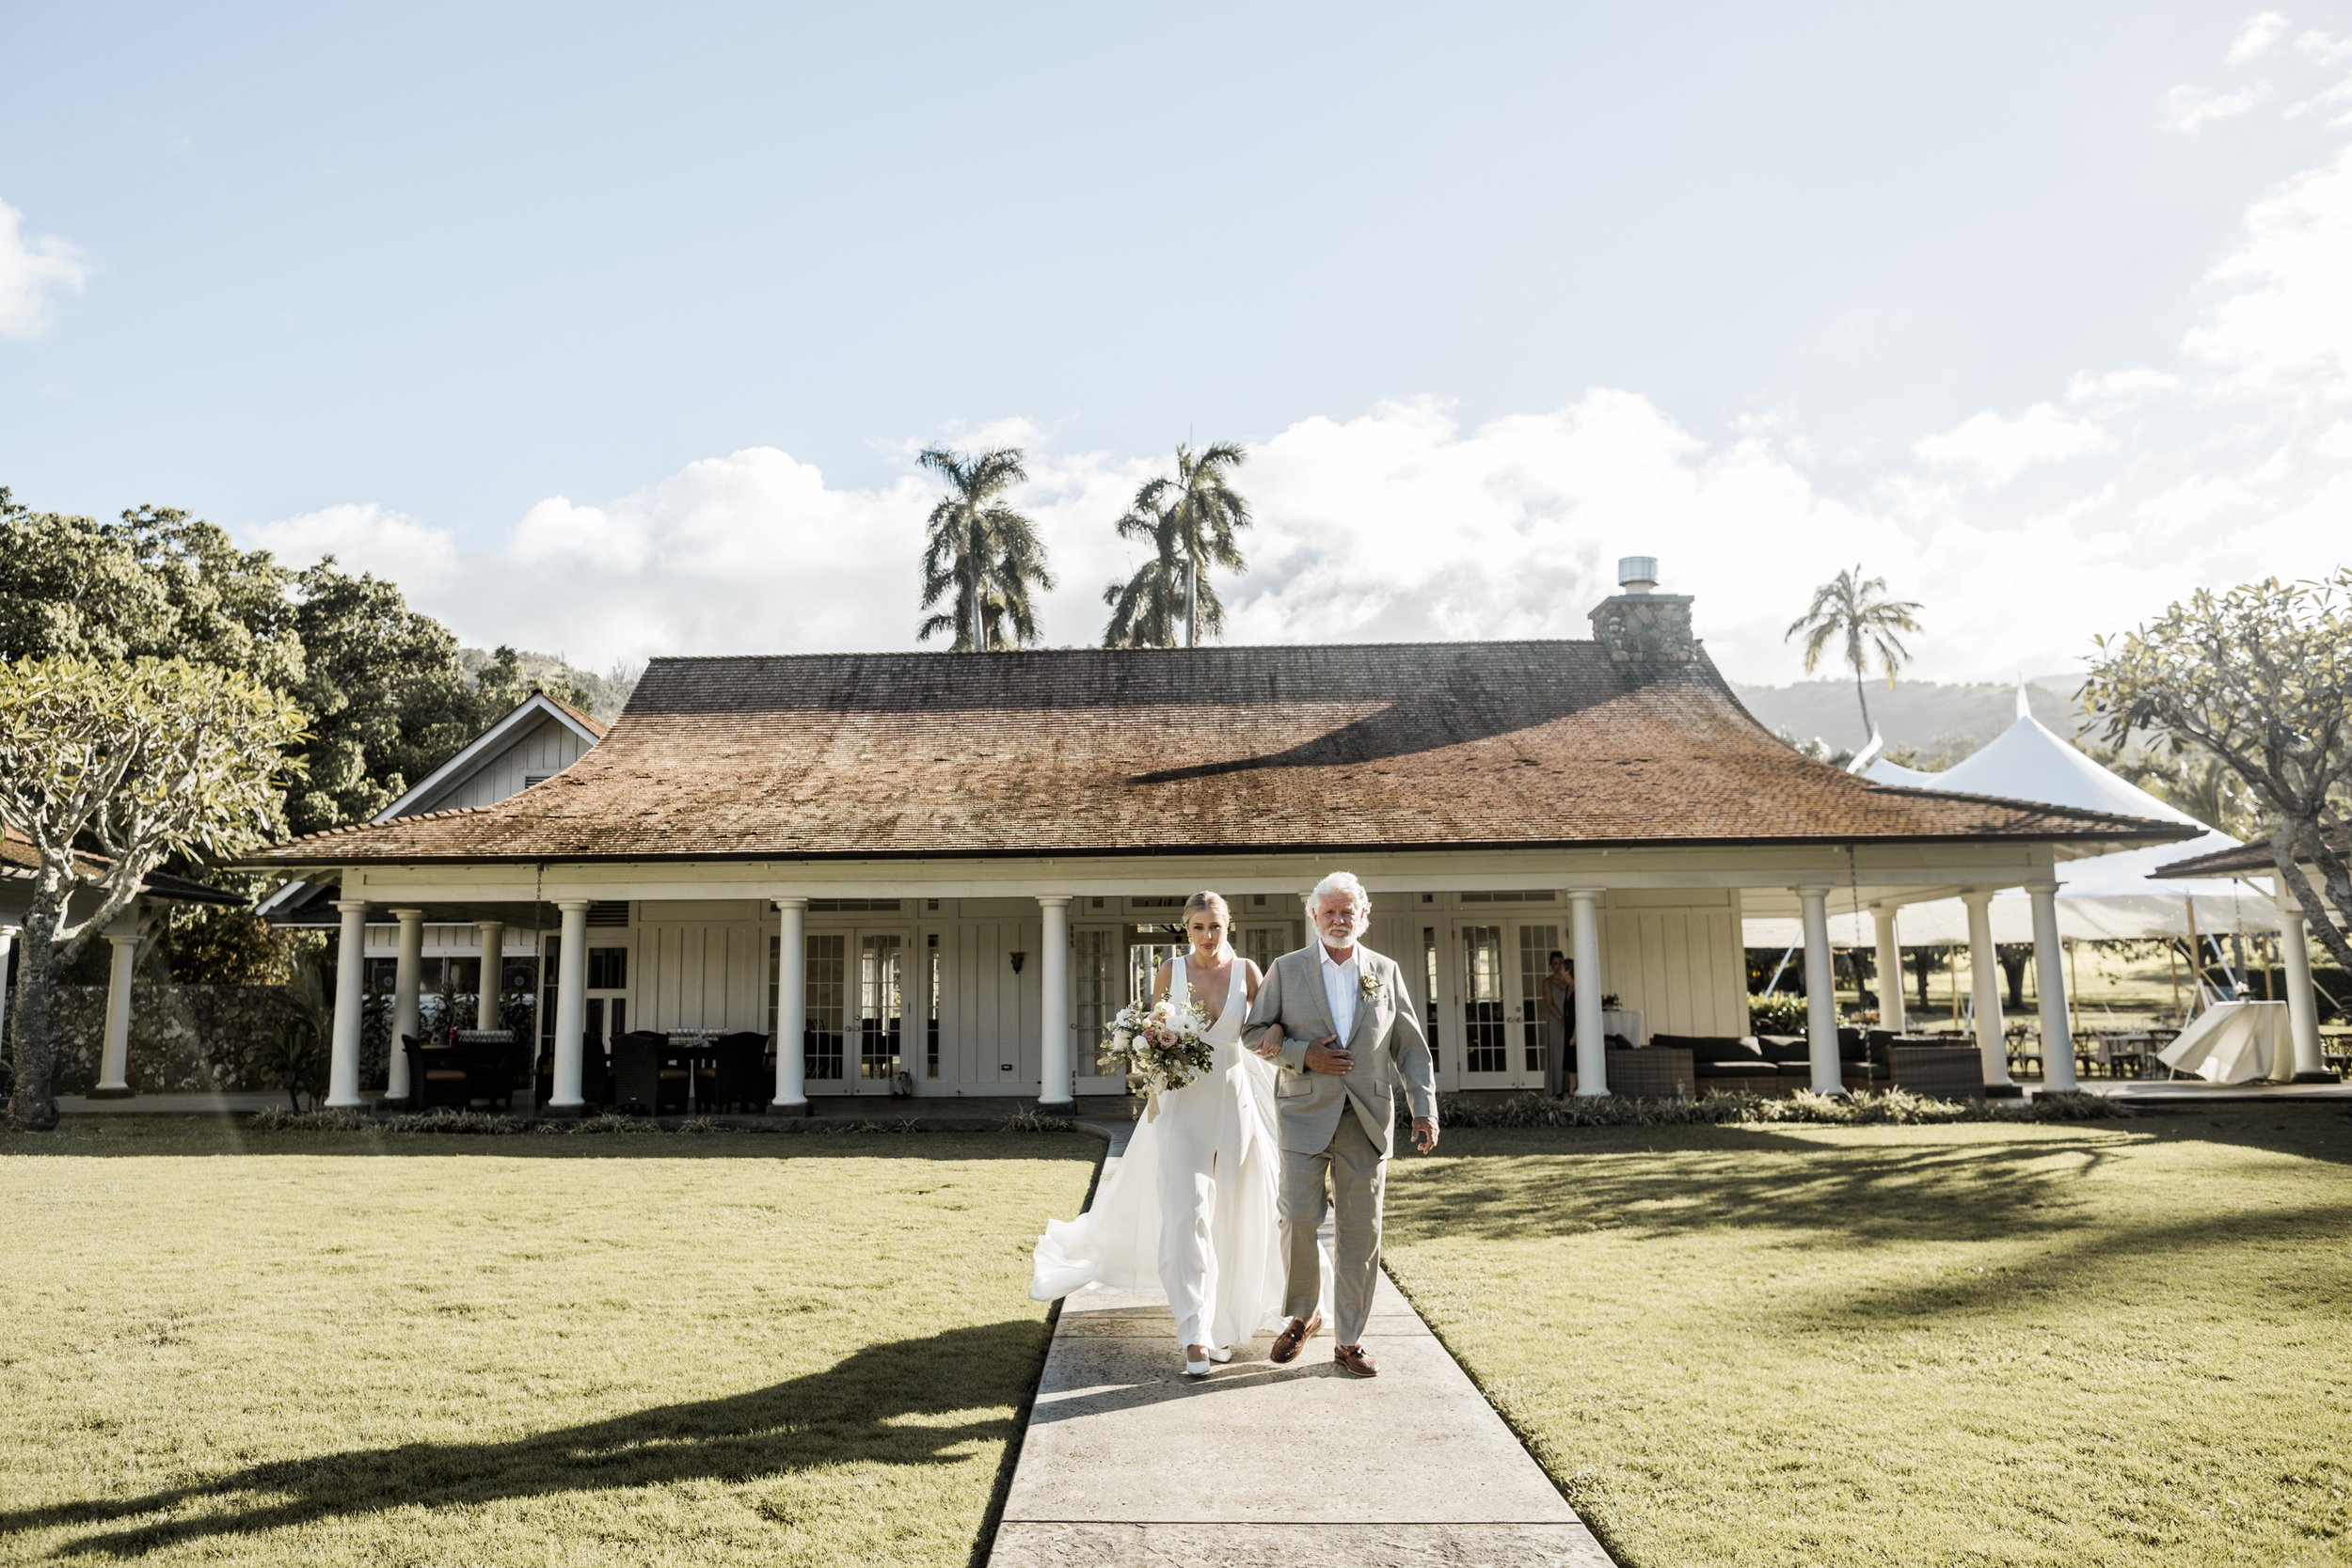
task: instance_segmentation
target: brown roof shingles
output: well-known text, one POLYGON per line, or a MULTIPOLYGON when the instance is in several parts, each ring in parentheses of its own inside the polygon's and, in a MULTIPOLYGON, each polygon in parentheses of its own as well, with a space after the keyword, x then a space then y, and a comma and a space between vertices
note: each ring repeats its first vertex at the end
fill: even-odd
POLYGON ((495 805, 338 830, 262 850, 256 863, 1147 852, 1184 848, 1246 849, 2004 838, 2153 841, 2186 834, 2164 823, 1962 795, 1881 788, 1804 758, 1756 725, 1708 665, 1653 679, 1614 665, 1595 642, 1524 642, 665 658, 653 661, 605 739, 557 778, 495 805))

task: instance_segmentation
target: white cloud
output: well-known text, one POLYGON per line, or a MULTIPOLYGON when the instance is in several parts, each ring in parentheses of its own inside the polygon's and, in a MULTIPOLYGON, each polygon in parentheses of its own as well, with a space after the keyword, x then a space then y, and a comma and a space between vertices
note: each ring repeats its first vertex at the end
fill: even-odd
POLYGON ((2164 122, 2167 128, 2192 135, 2207 123, 2247 114, 2265 101, 2271 94, 2271 83, 2263 79, 2239 89, 2224 92, 2185 84, 2173 87, 2166 94, 2164 122))
POLYGON ((2314 382, 2332 396, 2352 391, 2352 146, 2346 146, 2328 164, 2288 180, 2249 208, 2239 245, 2210 276, 2228 293, 2186 337, 2183 344, 2187 355, 2226 371, 2239 389, 2277 389, 2314 382))
POLYGON ((2316 29, 2304 32, 2296 39, 2294 48, 2298 54, 2325 68, 2352 62, 2352 35, 2339 40, 2316 29))
POLYGON ((0 201, 0 337, 27 338, 39 335, 50 324, 56 293, 79 291, 89 275, 89 266, 82 252, 71 243, 54 235, 27 235, 23 231, 21 213, 0 201))
POLYGON ((408 593, 427 592, 453 581, 458 575, 459 552, 453 533, 373 503, 335 505, 250 529, 245 544, 273 551, 285 565, 306 566, 329 554, 346 570, 370 573, 400 583, 408 593))
POLYGON ((2164 394, 2178 390, 2183 384, 2178 376, 2147 367, 2137 367, 2096 374, 2078 372, 2070 378, 2066 394, 2069 402, 2116 408, 2136 407, 2164 394))
POLYGON ((2275 10, 2265 10, 2249 17, 2242 25, 2227 53, 2226 63, 2231 66, 2242 65, 2266 53, 2287 31, 2290 23, 2284 15, 2275 10))
POLYGON ((1913 454, 1930 468, 1963 471, 1991 490, 2006 486, 2030 467, 2111 451, 2115 439, 2099 424, 2043 402, 2012 418, 1984 410, 1950 430, 1914 442, 1913 454))

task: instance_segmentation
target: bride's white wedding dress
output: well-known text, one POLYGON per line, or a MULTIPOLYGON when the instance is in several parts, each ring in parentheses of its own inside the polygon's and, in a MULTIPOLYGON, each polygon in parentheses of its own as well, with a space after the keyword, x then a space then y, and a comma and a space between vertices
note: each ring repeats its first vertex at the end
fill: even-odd
MULTIPOLYGON (((1032 1297, 1049 1301, 1089 1287, 1135 1291, 1158 1283, 1167 1293, 1178 1343, 1225 1348, 1281 1323, 1284 1279, 1276 1208, 1279 1162, 1273 1106, 1274 1066, 1240 1047, 1241 1025, 1248 1010, 1244 968, 1236 959, 1224 1006, 1203 1037, 1214 1050, 1214 1067, 1191 1083, 1159 1097, 1155 1114, 1136 1122, 1123 1157, 1104 1179, 1089 1210, 1071 1222, 1050 1221, 1035 1253, 1032 1297)), ((1191 996, 1186 962, 1174 963, 1169 994, 1181 1007, 1191 996)))

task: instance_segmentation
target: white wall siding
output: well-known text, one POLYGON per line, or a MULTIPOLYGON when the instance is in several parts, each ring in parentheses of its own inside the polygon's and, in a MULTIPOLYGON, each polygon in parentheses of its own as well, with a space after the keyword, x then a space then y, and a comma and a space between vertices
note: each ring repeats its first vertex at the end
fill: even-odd
POLYGON ((1042 1082, 1040 1041, 1041 916, 1025 919, 980 920, 943 928, 942 1069, 940 1080, 918 1083, 918 1093, 1037 1094, 1042 1082), (1016 950, 1025 954, 1023 973, 1014 975, 1009 956, 1016 950))
POLYGON ((1642 1011, 1646 1033, 1740 1037, 1748 1033, 1744 955, 1740 939, 1737 905, 1732 895, 1619 892, 1606 898, 1599 921, 1604 990, 1618 995, 1625 1006, 1642 1011))
POLYGON ((753 920, 648 922, 637 927, 632 1016, 640 1026, 657 1030, 685 1029, 767 1030, 767 929, 753 920))
POLYGON ((525 778, 559 773, 586 752, 589 744, 566 725, 549 717, 524 733, 496 755, 488 759, 469 776, 431 801, 420 802, 415 809, 421 811, 486 806, 515 795, 525 787, 525 778))

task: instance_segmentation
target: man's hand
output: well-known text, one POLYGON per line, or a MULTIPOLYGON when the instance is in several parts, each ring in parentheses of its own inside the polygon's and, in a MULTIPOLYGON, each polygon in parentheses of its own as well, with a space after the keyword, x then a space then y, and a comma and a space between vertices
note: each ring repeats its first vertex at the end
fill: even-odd
POLYGON ((1304 1068, 1309 1072, 1343 1075, 1352 1070, 1352 1055, 1343 1049, 1333 1049, 1340 1037, 1335 1035, 1309 1044, 1304 1054, 1304 1068))
POLYGON ((1412 1140, 1418 1151, 1426 1154, 1434 1151, 1438 1145, 1439 1133, 1438 1124, 1433 1119, 1415 1117, 1412 1122, 1411 1131, 1412 1140))

